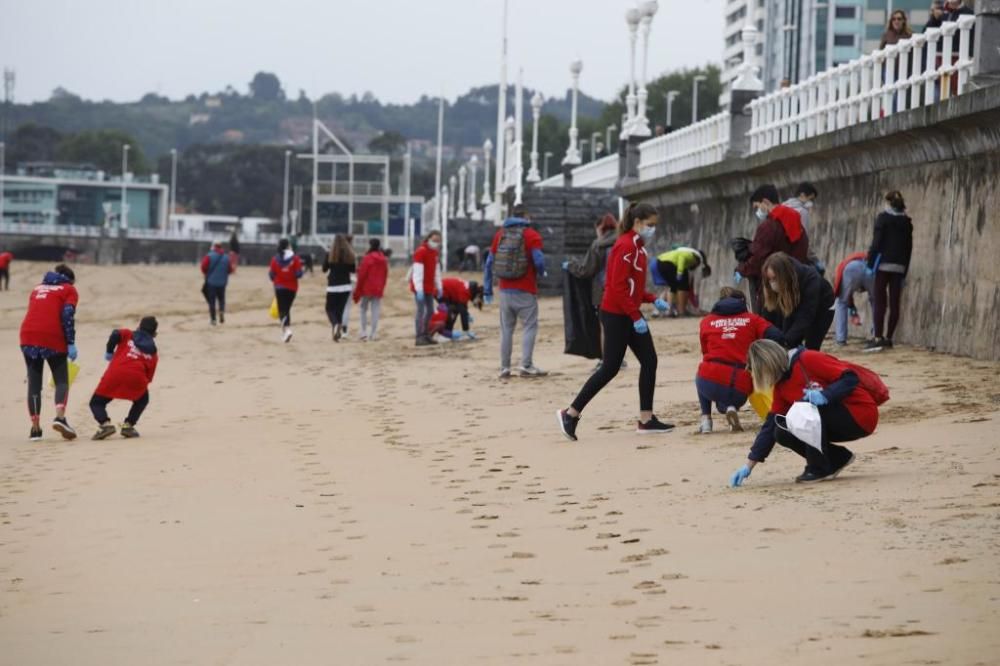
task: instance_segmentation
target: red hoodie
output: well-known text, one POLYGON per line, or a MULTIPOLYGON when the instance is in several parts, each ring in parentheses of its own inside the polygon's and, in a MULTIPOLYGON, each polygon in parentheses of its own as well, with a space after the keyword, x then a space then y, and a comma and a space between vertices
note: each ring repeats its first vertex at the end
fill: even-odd
MULTIPOLYGON (((778 382, 774 388, 771 413, 785 416, 793 403, 802 400, 804 390, 807 388, 807 379, 818 384, 824 388, 837 381, 850 368, 835 357, 821 352, 804 350, 798 354, 797 362, 793 363, 789 376, 778 382)), ((878 408, 874 400, 867 390, 858 385, 840 402, 847 408, 855 422, 867 433, 873 433, 878 423, 878 408)))
POLYGON ((703 318, 700 325, 700 338, 703 361, 699 364, 697 376, 725 386, 731 386, 747 396, 753 391, 752 379, 745 367, 749 346, 755 341, 762 338, 772 325, 763 317, 747 312, 745 303, 737 299, 722 299, 713 309, 712 313, 703 318))
POLYGON ((611 314, 628 315, 634 322, 642 318, 639 308, 643 303, 652 303, 656 296, 645 291, 647 271, 647 255, 643 241, 633 229, 621 234, 610 251, 606 265, 606 278, 605 289, 601 305, 602 310, 611 314))
MULTIPOLYGON (((438 260, 439 252, 428 245, 426 241, 418 247, 413 256, 413 261, 414 265, 420 264, 423 270, 422 283, 422 289, 423 293, 432 295, 436 294, 438 283, 437 276, 438 260)), ((415 291, 414 286, 414 279, 410 279, 410 287, 411 291, 415 291)))
POLYGON ((750 247, 751 257, 737 266, 737 271, 746 277, 760 277, 763 264, 768 257, 777 252, 784 252, 803 263, 808 265, 809 241, 798 212, 791 208, 783 205, 777 205, 771 211, 767 218, 758 226, 750 247))
POLYGON ((298 280, 301 276, 303 271, 301 261, 297 254, 293 254, 287 250, 285 256, 277 255, 272 258, 270 266, 269 273, 275 288, 288 290, 293 292, 297 292, 298 286, 298 280))
POLYGON ((449 302, 457 304, 467 304, 470 299, 470 295, 467 282, 456 278, 444 278, 442 282, 443 300, 449 302))
POLYGON ((376 298, 383 298, 388 275, 388 262, 384 254, 380 251, 372 251, 365 254, 360 263, 357 273, 357 281, 354 291, 353 298, 356 303, 363 297, 376 298))
POLYGON ((839 298, 841 284, 844 270, 849 263, 856 260, 865 260, 867 256, 867 252, 857 252, 850 255, 839 264, 836 269, 834 284, 834 295, 839 298))
POLYGON ((153 380, 158 361, 158 355, 153 345, 146 351, 135 344, 133 331, 121 328, 118 332, 119 338, 114 354, 95 391, 96 395, 114 399, 137 400, 145 394, 148 386, 153 380))

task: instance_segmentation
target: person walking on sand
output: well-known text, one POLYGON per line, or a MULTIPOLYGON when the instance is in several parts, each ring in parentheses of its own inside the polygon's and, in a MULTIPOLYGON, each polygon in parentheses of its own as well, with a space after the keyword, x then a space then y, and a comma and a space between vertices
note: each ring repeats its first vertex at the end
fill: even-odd
POLYGON ((833 320, 834 313, 830 310, 834 302, 833 287, 812 267, 802 263, 782 252, 771 255, 763 265, 764 287, 763 317, 782 330, 785 346, 790 349, 803 345, 810 350, 819 350, 833 320))
POLYGON ((900 191, 890 191, 886 196, 887 208, 876 217, 872 242, 867 255, 867 274, 874 278, 872 297, 874 316, 874 338, 865 345, 864 352, 874 352, 892 348, 894 335, 900 316, 901 295, 911 260, 913 227, 911 218, 907 214, 904 200, 900 191), (888 328, 884 328, 887 308, 889 312, 888 328))
POLYGON ((148 386, 153 380, 158 362, 157 349, 154 340, 157 334, 158 323, 154 316, 142 317, 137 330, 117 329, 110 334, 106 347, 105 359, 109 363, 90 401, 90 407, 99 427, 92 439, 101 441, 114 434, 116 430, 108 415, 107 406, 114 399, 130 400, 132 405, 119 431, 123 438, 134 438, 140 436, 135 427, 149 402, 148 386))
POLYGON ((55 418, 52 424, 53 428, 68 440, 76 439, 77 433, 69 424, 65 415, 69 389, 68 360, 76 360, 78 353, 75 343, 75 314, 79 299, 75 285, 75 275, 72 269, 64 264, 59 264, 50 272, 46 273, 41 283, 33 289, 29 298, 28 308, 20 328, 20 345, 27 371, 27 401, 31 422, 30 441, 39 441, 43 437, 40 422, 42 382, 44 365, 48 363, 55 385, 55 418))
POLYGON ((787 350, 771 340, 758 340, 749 347, 748 362, 755 390, 773 394, 772 407, 749 452, 747 462, 730 477, 731 487, 740 486, 750 475, 756 465, 765 461, 776 442, 802 456, 806 461, 805 470, 794 480, 801 484, 835 479, 854 459, 854 454, 840 443, 858 440, 873 434, 878 422, 878 404, 866 386, 862 385, 858 371, 871 372, 860 368, 855 369, 834 357, 821 352, 802 349, 787 350), (801 400, 817 406, 821 425, 819 442, 807 443, 791 432, 785 417, 794 404, 801 400))
POLYGON ((5 290, 9 291, 9 270, 14 257, 12 253, 8 251, 0 252, 0 290, 5 290))
POLYGON ((539 377, 548 374, 534 364, 533 355, 538 326, 537 279, 546 275, 542 236, 529 226, 530 218, 523 206, 514 206, 511 217, 505 220, 502 229, 496 232, 485 260, 483 286, 485 303, 491 303, 493 296, 493 276, 499 277, 501 338, 500 351, 500 379, 510 378, 513 337, 518 320, 522 321, 523 328, 520 375, 524 377, 539 377))
POLYGON ((370 249, 361 260, 357 273, 357 280, 353 293, 353 303, 360 303, 361 341, 375 341, 380 316, 381 304, 387 282, 389 269, 387 257, 382 252, 380 239, 372 238, 369 242, 370 249), (369 329, 369 309, 371 317, 369 329))
POLYGON ((234 265, 231 260, 226 254, 220 241, 215 241, 210 251, 201 261, 201 271, 204 277, 203 293, 209 306, 210 324, 215 327, 217 320, 215 315, 218 311, 218 323, 225 323, 225 294, 229 276, 234 270, 234 265))
POLYGON ((653 401, 656 377, 657 355, 647 323, 640 310, 642 303, 653 303, 658 310, 665 311, 669 305, 645 291, 648 258, 644 245, 654 237, 658 218, 656 209, 647 203, 633 204, 627 209, 621 223, 620 234, 608 257, 606 285, 601 305, 600 317, 603 329, 603 364, 589 378, 569 407, 557 411, 557 419, 561 431, 568 440, 577 441, 576 430, 583 409, 618 373, 627 348, 631 349, 640 363, 639 386, 640 415, 637 427, 638 434, 653 434, 670 432, 674 425, 659 421, 653 413, 653 401))
POLYGON ((413 293, 416 305, 415 326, 415 345, 422 346, 437 344, 430 333, 430 321, 435 311, 435 297, 440 298, 442 294, 442 281, 438 264, 439 253, 441 246, 441 236, 439 231, 433 230, 427 234, 421 244, 414 253, 410 277, 410 289, 413 293))
POLYGON ((753 389, 751 377, 746 368, 747 351, 752 342, 765 337, 780 342, 784 340, 782 333, 764 318, 748 312, 744 292, 732 287, 723 287, 720 292, 720 299, 713 307, 710 313, 701 320, 699 336, 703 358, 698 368, 695 383, 701 410, 700 434, 708 434, 713 431, 712 406, 714 402, 719 413, 725 416, 732 432, 742 431, 738 411, 746 402, 753 389))
POLYGON ((861 323, 853 296, 859 292, 873 293, 874 276, 869 275, 866 270, 866 253, 858 252, 850 255, 837 266, 833 290, 836 298, 834 319, 835 341, 837 345, 842 346, 847 345, 848 335, 848 322, 861 323))
POLYGON ((279 316, 279 322, 282 328, 282 341, 288 343, 292 338, 290 311, 298 290, 298 282, 303 274, 302 264, 298 256, 291 250, 288 239, 283 238, 279 241, 277 254, 272 258, 269 269, 269 277, 274 286, 279 316))
POLYGON ((333 341, 339 342, 342 335, 343 313, 352 291, 351 274, 355 272, 356 258, 353 250, 344 235, 336 235, 328 253, 323 262, 322 267, 323 272, 327 274, 326 313, 331 324, 333 341))

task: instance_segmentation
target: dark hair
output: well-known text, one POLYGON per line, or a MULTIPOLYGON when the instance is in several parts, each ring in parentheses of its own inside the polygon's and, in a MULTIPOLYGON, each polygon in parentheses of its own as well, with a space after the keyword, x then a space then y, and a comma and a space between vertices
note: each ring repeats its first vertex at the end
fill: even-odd
POLYGON ((391 247, 387 247, 383 252, 383 253, 386 257, 387 258, 391 258, 393 252, 391 247))
POLYGON ((618 223, 614 216, 610 213, 605 213, 600 219, 596 225, 598 229, 599 233, 603 234, 616 228, 618 223))
POLYGON ((58 274, 62 275, 68 279, 71 284, 75 283, 75 274, 73 270, 68 266, 64 264, 59 264, 54 268, 54 272, 58 274))
POLYGON ((440 236, 441 232, 436 229, 432 229, 423 236, 422 242, 426 242, 430 240, 434 235, 440 236))
POLYGON ((906 210, 905 203, 901 192, 894 190, 886 193, 885 199, 892 208, 902 211, 906 210))
POLYGON ((522 204, 518 204, 513 207, 512 212, 512 217, 517 218, 525 218, 528 214, 526 207, 522 204))
POLYGON ((765 199, 774 204, 780 203, 780 195, 776 187, 772 184, 764 184, 755 189, 750 198, 750 202, 751 204, 760 202, 765 199))
POLYGON ((470 295, 470 299, 475 307, 481 310, 483 306, 483 288, 475 281, 470 281, 468 284, 468 290, 470 295))
POLYGON ((697 254, 699 255, 702 266, 701 271, 701 275, 703 278, 707 278, 711 276, 712 270, 707 260, 707 256, 704 251, 700 249, 696 249, 697 254))
POLYGON ((151 316, 142 317, 138 329, 154 337, 156 337, 158 327, 158 323, 155 317, 151 316))
POLYGON ((381 243, 380 239, 376 238, 371 238, 369 241, 369 245, 370 247, 369 252, 373 252, 380 251, 381 247, 381 243))
POLYGON ((650 217, 658 215, 657 209, 649 203, 638 203, 632 202, 628 207, 620 223, 620 231, 623 233, 632 230, 636 220, 645 220, 650 217))
POLYGON ((289 249, 290 244, 288 238, 281 238, 278 243, 278 252, 282 252, 285 250, 289 249))
POLYGON ((796 193, 797 196, 802 195, 817 197, 818 195, 818 191, 812 183, 808 182, 803 182, 798 185, 796 193))
POLYGON ((353 264, 357 261, 352 247, 346 236, 338 234, 335 237, 328 254, 328 263, 353 264))
POLYGON ((745 301, 746 297, 743 291, 734 287, 729 286, 725 286, 720 289, 719 299, 734 298, 745 301))

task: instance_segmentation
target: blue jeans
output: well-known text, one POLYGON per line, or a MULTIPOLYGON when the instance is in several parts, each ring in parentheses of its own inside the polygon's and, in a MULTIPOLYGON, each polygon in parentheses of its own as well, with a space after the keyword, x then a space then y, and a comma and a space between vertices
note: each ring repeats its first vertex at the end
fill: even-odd
POLYGON ((717 383, 699 376, 695 380, 702 415, 710 415, 713 401, 720 413, 725 413, 730 406, 739 409, 747 402, 747 395, 732 387, 717 383))

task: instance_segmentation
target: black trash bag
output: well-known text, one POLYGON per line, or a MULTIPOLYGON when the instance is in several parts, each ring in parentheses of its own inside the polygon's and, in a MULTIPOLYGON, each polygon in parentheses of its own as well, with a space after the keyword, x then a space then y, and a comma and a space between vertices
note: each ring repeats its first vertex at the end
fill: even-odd
POLYGON ((591 279, 578 278, 563 270, 563 300, 565 339, 564 353, 591 359, 598 359, 602 357, 600 324, 591 297, 591 279))
POLYGON ((740 237, 736 237, 729 240, 730 246, 734 252, 735 260, 740 263, 744 262, 751 257, 750 246, 752 242, 750 239, 740 237))

